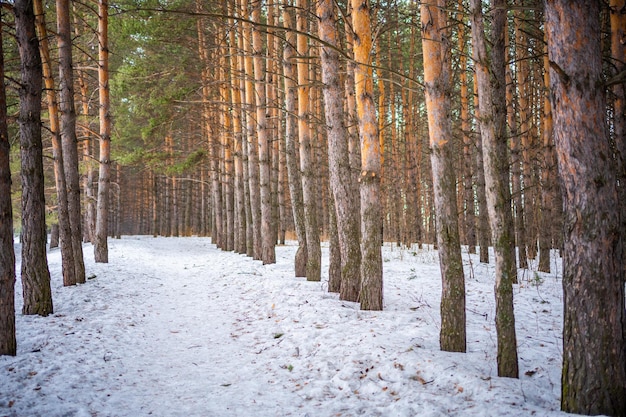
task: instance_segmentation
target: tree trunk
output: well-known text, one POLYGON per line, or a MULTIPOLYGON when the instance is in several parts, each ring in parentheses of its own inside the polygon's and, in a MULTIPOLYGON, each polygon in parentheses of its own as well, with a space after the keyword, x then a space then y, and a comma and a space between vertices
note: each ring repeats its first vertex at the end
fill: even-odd
POLYGON ((98 0, 98 6, 99 15, 98 22, 99 60, 98 72, 99 92, 100 147, 99 158, 100 165, 98 185, 96 230, 94 244, 94 256, 96 262, 108 263, 108 245, 107 241, 108 229, 108 218, 110 178, 110 171, 111 163, 110 158, 111 124, 109 84, 108 17, 108 0, 98 0))
MULTIPOLYGON (((470 133, 469 106, 467 74, 466 37, 465 39, 465 21, 459 26, 458 39, 460 55, 459 59, 460 69, 460 94, 461 108, 460 112, 461 120, 461 132, 463 140, 463 206, 465 234, 466 242, 468 246, 468 253, 476 254, 476 227, 475 204, 473 181, 473 164, 472 144, 470 133)), ((459 7, 463 8, 463 0, 459 0, 459 7)))
POLYGON ((362 256, 361 267, 361 283, 360 296, 361 310, 383 310, 383 277, 381 247, 382 239, 382 220, 380 191, 381 169, 381 152, 377 129, 376 116, 376 108, 374 102, 371 60, 372 43, 370 9, 367 0, 352 0, 352 23, 355 34, 354 45, 354 57, 357 64, 355 68, 355 88, 359 131, 361 146, 361 172, 360 176, 362 256))
POLYGON ((297 76, 294 61, 296 57, 296 36, 294 32, 288 30, 294 27, 289 8, 285 7, 283 11, 283 22, 287 30, 283 58, 283 67, 285 98, 285 143, 288 184, 290 192, 295 229, 299 246, 295 256, 295 277, 307 277, 306 270, 308 252, 304 216, 304 208, 302 184, 296 148, 296 122, 295 118, 296 110, 296 85, 295 81, 297 76))
MULTIPOLYGON (((245 88, 247 112, 247 142, 249 189, 252 226, 253 245, 252 250, 253 258, 257 260, 262 260, 262 234, 260 182, 259 155, 258 150, 258 142, 255 137, 257 128, 257 124, 255 118, 255 110, 256 106, 255 91, 253 53, 254 49, 252 35, 253 37, 253 29, 251 23, 244 23, 244 30, 246 37, 244 41, 245 81, 245 88)), ((242 0, 243 14, 246 19, 250 19, 249 7, 247 3, 248 0, 242 0)))
MULTIPOLYGON (((626 230, 626 82, 622 81, 612 87, 614 98, 613 104, 614 114, 614 139, 616 152, 618 181, 620 185, 618 189, 621 205, 622 230, 626 230)), ((611 47, 611 53, 615 76, 624 76, 626 71, 626 1, 622 0, 610 0, 611 47)), ((624 251, 624 259, 626 259, 626 240, 622 244, 624 251)), ((626 282, 626 264, 625 262, 623 275, 626 282)))
POLYGON ((508 169, 507 146, 504 133, 505 119, 505 87, 504 36, 506 12, 504 0, 493 0, 493 11, 491 61, 488 56, 484 29, 481 0, 472 0, 471 4, 473 45, 480 110, 479 124, 483 140, 482 144, 486 185, 486 195, 494 250, 496 257, 496 286, 495 284, 498 375, 505 377, 519 377, 512 286, 517 274, 514 252, 514 236, 512 232, 512 216, 511 212, 508 169))
POLYGON ((606 113, 604 89, 597 87, 603 84, 600 38, 600 2, 554 0, 546 3, 546 26, 550 67, 550 84, 554 118, 554 134, 565 209, 565 234, 563 268, 564 311, 562 388, 561 406, 563 411, 582 414, 622 416, 626 415, 626 345, 624 324, 626 320, 623 273, 624 262, 622 244, 625 232, 620 226, 620 205, 616 181, 616 170, 609 146, 609 136, 605 123, 606 113))
MULTIPOLYGON (((520 148, 520 137, 517 125, 517 103, 515 90, 516 84, 513 77, 511 68, 508 64, 505 71, 506 81, 506 96, 507 116, 510 135, 511 171, 511 179, 512 197, 514 218, 515 242, 518 249, 519 267, 524 269, 528 268, 528 262, 526 248, 526 235, 525 230, 523 197, 521 181, 520 148)), ((508 31, 505 36, 508 50, 508 31)), ((510 56, 507 50, 506 57, 510 56)))
POLYGON ((298 10, 296 21, 297 35, 297 50, 298 54, 297 69, 298 86, 297 90, 298 106, 298 128, 300 159, 300 165, 302 173, 302 183, 304 210, 304 223, 306 236, 307 248, 306 276, 308 281, 321 281, 321 252, 317 214, 317 201, 319 197, 316 192, 313 152, 311 148, 311 135, 310 120, 311 116, 309 95, 311 91, 311 82, 309 74, 308 54, 309 56, 308 38, 304 33, 308 33, 308 0, 296 0, 296 6, 298 10))
POLYGON ((549 95, 550 78, 549 63, 546 44, 544 48, 545 52, 544 57, 544 102, 542 122, 543 126, 542 132, 543 138, 543 158, 541 192, 542 203, 541 222, 542 226, 539 235, 539 257, 538 270, 542 272, 551 272, 551 260, 550 256, 551 250, 554 246, 555 230, 560 230, 553 226, 560 223, 557 219, 559 214, 555 206, 555 194, 557 186, 556 181, 556 157, 554 147, 552 110, 549 95))
POLYGON ((15 356, 17 347, 15 323, 15 280, 16 280, 11 191, 10 150, 10 146, 7 122, 7 108, 3 46, 2 40, 4 11, 0 9, 0 355, 6 355, 15 356))
POLYGON ((349 152, 349 133, 345 124, 343 109, 343 91, 340 79, 339 53, 333 47, 339 47, 339 35, 335 24, 336 18, 335 6, 332 0, 323 0, 317 3, 317 14, 320 18, 319 30, 321 39, 329 45, 323 47, 321 53, 322 77, 326 124, 328 140, 329 173, 334 212, 330 220, 336 219, 336 224, 341 262, 339 287, 334 289, 339 291, 341 300, 357 301, 359 296, 361 255, 359 243, 360 237, 357 195, 357 185, 351 172, 349 152))
MULTIPOLYGON (((477 230, 479 249, 479 259, 481 263, 489 263, 489 248, 491 240, 491 235, 489 223, 489 218, 487 206, 485 176, 482 142, 483 143, 482 135, 478 126, 476 133, 475 143, 476 151, 476 194, 479 213, 477 220, 477 230)), ((480 120, 480 112, 478 96, 478 88, 475 76, 474 78, 474 116, 476 120, 480 120)))
POLYGON ((435 5, 421 4, 422 42, 424 61, 424 81, 430 143, 436 216, 437 220, 437 235, 442 282, 440 346, 444 351, 466 352, 465 286, 458 225, 455 171, 453 165, 453 148, 450 116, 450 73, 451 61, 449 47, 442 39, 447 39, 447 21, 445 9, 446 0, 439 0, 435 5))
POLYGON ((55 85, 52 73, 52 64, 50 58, 48 38, 44 15, 42 0, 32 2, 36 19, 36 27, 41 40, 39 45, 42 64, 43 79, 46 91, 54 166, 55 186, 57 193, 57 203, 58 223, 56 227, 57 234, 56 246, 53 246, 52 233, 50 247, 58 247, 60 242, 61 250, 63 282, 65 286, 73 285, 77 283, 70 223, 68 208, 68 200, 65 171, 63 161, 63 152, 59 128, 59 119, 55 85))
POLYGON ((28 0, 17 0, 14 4, 16 35, 21 62, 20 110, 18 118, 20 134, 22 197, 22 252, 21 273, 24 302, 22 313, 28 315, 35 314, 46 316, 53 312, 53 307, 46 251, 47 237, 46 231, 42 140, 41 133, 42 66, 39 50, 39 44, 35 29, 35 19, 32 2, 28 0))
MULTIPOLYGON (((261 215, 260 219, 261 247, 261 259, 264 265, 276 263, 275 244, 274 234, 272 230, 272 200, 271 196, 270 143, 268 137, 268 123, 266 115, 268 105, 266 97, 265 84, 265 69, 263 63, 263 43, 261 35, 262 28, 253 27, 252 33, 253 51, 254 80, 256 104, 256 129, 258 141, 259 166, 260 207, 261 215)), ((261 0, 255 0, 251 20, 256 23, 261 23, 261 0)))
POLYGON ((65 177, 65 184, 67 188, 67 201, 70 231, 69 242, 72 248, 75 273, 75 282, 69 282, 65 285, 85 282, 85 270, 82 247, 82 227, 81 204, 78 158, 78 144, 76 132, 76 115, 74 99, 74 85, 69 0, 56 0, 57 16, 57 37, 59 52, 60 104, 59 105, 61 116, 60 132, 63 151, 59 156, 63 161, 65 177))
POLYGON ((332 194, 329 199, 329 229, 328 233, 329 249, 328 291, 330 292, 339 293, 341 288, 342 273, 341 268, 341 256, 340 241, 338 231, 338 222, 335 204, 332 194))

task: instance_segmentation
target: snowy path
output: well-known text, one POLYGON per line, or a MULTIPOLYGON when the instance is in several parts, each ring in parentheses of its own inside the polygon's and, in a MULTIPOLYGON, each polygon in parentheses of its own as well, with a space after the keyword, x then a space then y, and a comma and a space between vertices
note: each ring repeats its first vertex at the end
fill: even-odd
MULTIPOLYGON (((528 415, 557 416, 560 366, 560 279, 546 275, 538 286, 521 285, 516 294, 521 380, 495 377, 495 336, 493 328, 492 267, 474 263, 468 267, 468 354, 452 354, 438 351, 440 277, 435 251, 385 250, 385 312, 360 312, 357 304, 344 302, 325 291, 325 282, 313 283, 291 277, 294 246, 277 247, 277 264, 264 266, 241 255, 219 251, 205 238, 171 238, 131 237, 110 241, 110 265, 93 264, 90 246, 86 246, 87 271, 97 276, 84 285, 64 289, 60 282, 60 262, 58 250, 49 255, 56 313, 49 318, 17 316, 18 357, 0 359, 0 416, 369 416, 528 415)), ((19 290, 16 303, 22 308, 19 290)))

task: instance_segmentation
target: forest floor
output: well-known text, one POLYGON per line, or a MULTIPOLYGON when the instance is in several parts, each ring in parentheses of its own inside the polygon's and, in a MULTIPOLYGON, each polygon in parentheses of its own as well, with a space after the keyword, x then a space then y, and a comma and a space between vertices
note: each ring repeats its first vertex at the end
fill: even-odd
MULTIPOLYGON (((158 238, 133 236, 110 241, 110 264, 94 264, 91 245, 84 246, 88 283, 72 287, 62 287, 60 252, 54 249, 49 254, 55 312, 50 317, 17 316, 18 356, 0 358, 0 416, 313 416, 565 416, 559 411, 562 315, 561 261, 554 259, 551 274, 536 273, 532 270, 519 270, 520 284, 515 286, 515 306, 520 369, 520 379, 497 378, 494 314, 494 265, 480 264, 475 256, 464 253, 467 293, 467 353, 447 353, 439 350, 439 304, 441 285, 437 252, 431 249, 402 249, 386 243, 383 250, 385 311, 361 312, 356 303, 346 302, 327 292, 327 276, 317 283, 293 277, 294 243, 277 247, 277 264, 265 266, 242 255, 219 251, 208 238, 158 238)), ((16 311, 21 312, 21 282, 16 283, 16 311)), ((327 275, 327 247, 323 257, 323 272, 327 275)))

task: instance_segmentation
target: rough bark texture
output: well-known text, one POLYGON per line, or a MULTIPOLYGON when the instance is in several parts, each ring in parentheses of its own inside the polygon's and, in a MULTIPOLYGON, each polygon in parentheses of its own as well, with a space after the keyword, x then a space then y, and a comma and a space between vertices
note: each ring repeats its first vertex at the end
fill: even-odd
MULTIPOLYGON (((290 30, 286 34, 286 41, 283 53, 283 73, 285 96, 285 152, 289 189, 295 229, 299 247, 295 256, 295 277, 306 277, 306 266, 307 250, 302 189, 302 185, 296 148, 296 121, 295 117, 296 107, 296 85, 295 81, 297 76, 294 62, 296 55, 296 34, 290 30)), ((290 10, 285 7, 282 14, 285 27, 289 29, 294 29, 294 22, 290 10)))
POLYGON ((7 110, 3 48, 2 43, 2 31, 3 11, 0 9, 0 355, 16 355, 15 307, 14 303, 15 293, 15 261, 11 191, 10 150, 7 121, 7 110))
POLYGON ((492 240, 496 257, 496 282, 495 286, 498 376, 518 378, 518 366, 512 284, 516 277, 516 266, 514 254, 514 235, 512 231, 512 215, 510 207, 507 148, 504 132, 506 106, 504 102, 505 96, 504 40, 505 10, 503 0, 493 0, 494 20, 492 24, 492 38, 491 61, 488 56, 483 21, 481 0, 472 0, 472 35, 480 111, 479 123, 482 137, 487 205, 492 233, 492 240))
MULTIPOLYGON (((618 189, 621 206, 621 215, 622 223, 621 230, 626 230, 626 81, 624 81, 626 74, 626 0, 610 0, 611 47, 612 64, 614 65, 613 73, 618 77, 622 77, 622 82, 612 86, 613 97, 614 121, 614 139, 616 152, 618 181, 620 185, 618 189)), ((624 259, 626 259, 626 242, 623 240, 622 245, 624 252, 624 259)), ((626 262, 625 262, 623 274, 624 280, 626 283, 626 262)))
POLYGON ((63 151, 61 158, 64 166, 65 182, 67 189, 67 207, 69 216, 70 236, 71 241, 66 243, 71 245, 75 272, 75 283, 84 283, 86 278, 82 247, 82 227, 81 204, 78 158, 78 144, 76 132, 76 115, 74 97, 74 85, 69 0, 57 0, 56 4, 57 14, 57 36, 59 59, 60 98, 59 107, 61 114, 60 134, 63 151))
MULTIPOLYGON (((33 4, 36 21, 36 26, 40 39, 40 53, 42 61, 43 80, 45 85, 49 119, 49 125, 51 136, 54 172, 57 195, 57 204, 58 222, 56 229, 58 233, 57 246, 53 246, 53 233, 51 233, 50 247, 58 247, 60 242, 60 248, 62 260, 62 266, 63 284, 67 286, 76 284, 76 270, 74 262, 73 244, 71 238, 71 231, 68 207, 68 199, 61 138, 60 136, 58 106, 56 96, 55 84, 52 72, 52 64, 50 58, 48 37, 42 1, 36 0, 33 4)), ((53 226, 52 231, 56 230, 53 226)))
POLYGON ((111 163, 110 158, 111 124, 109 87, 108 16, 108 0, 99 0, 98 38, 99 42, 99 64, 98 71, 99 93, 100 146, 99 159, 99 172, 97 202, 96 210, 97 214, 94 244, 94 256, 96 262, 108 263, 108 244, 107 240, 108 230, 108 202, 109 196, 111 163))
MULTIPOLYGON (((489 248, 491 240, 491 236, 487 206, 484 162, 482 144, 483 140, 479 127, 476 133, 475 141, 476 153, 476 194, 479 213, 477 220, 477 230, 479 249, 479 259, 481 263, 489 263, 489 248)), ((481 118, 480 113, 478 95, 478 89, 476 81, 474 79, 474 116, 477 121, 481 118)))
POLYGON ((360 192, 361 196, 361 233, 362 237, 361 250, 362 255, 361 268, 361 286, 359 299, 362 310, 383 310, 383 278, 381 248, 382 238, 382 228, 380 187, 381 173, 381 152, 377 129, 376 112, 373 93, 373 77, 371 63, 372 40, 370 11, 367 0, 352 0, 352 25, 355 32, 354 47, 354 57, 357 64, 355 68, 355 89, 361 152, 360 192))
MULTIPOLYGON (((271 264, 276 262, 275 245, 276 240, 272 228, 272 209, 270 165, 270 144, 268 136, 267 104, 265 88, 265 73, 263 51, 263 44, 261 36, 261 29, 255 27, 253 30, 254 78, 256 106, 256 128, 258 141, 259 163, 259 176, 261 223, 260 227, 261 235, 261 259, 264 264, 271 264)), ((261 0, 257 0, 252 11, 252 22, 261 22, 261 0)))
MULTIPOLYGON (((351 301, 357 301, 359 294, 361 258, 360 245, 359 205, 357 199, 357 185, 351 171, 349 149, 349 133, 345 123, 343 108, 344 91, 341 84, 340 75, 339 55, 336 49, 329 47, 323 47, 321 52, 322 76, 328 147, 330 185, 333 196, 337 232, 341 258, 341 284, 339 290, 341 299, 351 301)), ((321 39, 332 46, 339 47, 339 36, 336 25, 336 15, 334 2, 330 0, 318 1, 317 14, 320 18, 319 30, 321 39)))
POLYGON ((328 292, 340 293, 342 276, 341 265, 341 257, 340 242, 337 227, 337 217, 334 199, 331 195, 329 199, 329 225, 328 234, 329 247, 328 292))
POLYGON ((46 251, 47 240, 45 218, 44 180, 43 170, 41 128, 42 67, 39 51, 38 41, 35 30, 35 21, 32 0, 17 0, 14 4, 17 43, 21 60, 21 68, 20 109, 18 118, 20 133, 22 197, 22 254, 21 273, 24 302, 22 313, 46 316, 53 312, 53 307, 46 251))
POLYGON ((563 287, 564 292, 563 363, 561 407, 564 411, 582 414, 626 415, 626 344, 624 328, 626 321, 624 297, 622 238, 625 232, 621 229, 615 164, 611 157, 608 132, 605 123, 605 95, 602 86, 602 62, 600 42, 600 2, 555 0, 546 2, 546 24, 550 65, 551 97, 554 114, 554 134, 565 209, 565 227, 563 287))
POLYGON ((447 351, 466 352, 465 286, 459 235, 456 192, 456 179, 453 164, 453 148, 450 117, 450 54, 446 31, 447 21, 445 9, 446 0, 438 0, 436 4, 421 3, 422 45, 424 60, 424 77, 426 106, 428 114, 428 124, 431 152, 431 159, 437 227, 437 236, 442 283, 440 349, 447 351))
POLYGON ((297 64, 297 71, 298 87, 297 91, 298 103, 298 129, 300 157, 300 164, 302 175, 302 184, 304 208, 304 219, 307 247, 306 276, 309 281, 321 281, 321 252, 317 214, 317 200, 319 196, 316 192, 315 167, 311 145, 310 110, 309 95, 311 91, 308 60, 309 49, 308 44, 308 38, 305 34, 308 30, 307 18, 308 14, 308 0, 297 0, 295 5, 298 9, 296 27, 299 33, 297 37, 297 50, 299 58, 297 64))

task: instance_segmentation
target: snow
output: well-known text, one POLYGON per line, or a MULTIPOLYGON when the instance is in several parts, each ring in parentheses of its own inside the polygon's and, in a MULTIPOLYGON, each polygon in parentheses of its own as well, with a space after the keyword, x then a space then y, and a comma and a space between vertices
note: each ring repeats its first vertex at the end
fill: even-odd
MULTIPOLYGON (((158 238, 133 236, 109 241, 110 264, 94 264, 91 245, 85 245, 86 268, 91 279, 81 286, 62 287, 59 250, 49 252, 55 313, 48 317, 17 315, 18 356, 0 358, 0 416, 470 416, 564 416, 559 410, 562 318, 561 275, 520 270, 520 284, 514 287, 520 373, 520 379, 497 378, 494 314, 494 265, 480 264, 475 256, 464 253, 467 293, 467 353, 447 353, 439 350, 439 302, 441 286, 437 252, 431 249, 403 249, 387 244, 383 247, 385 310, 381 312, 359 311, 358 304, 344 301, 327 292, 327 276, 320 283, 292 277, 295 243, 277 247, 277 264, 265 266, 242 255, 217 250, 208 238, 158 238)), ((16 285, 16 311, 21 312, 21 282, 16 285)), ((327 271, 327 251, 325 247, 323 271, 327 271)), ((554 259, 553 269, 561 263, 554 259)))

